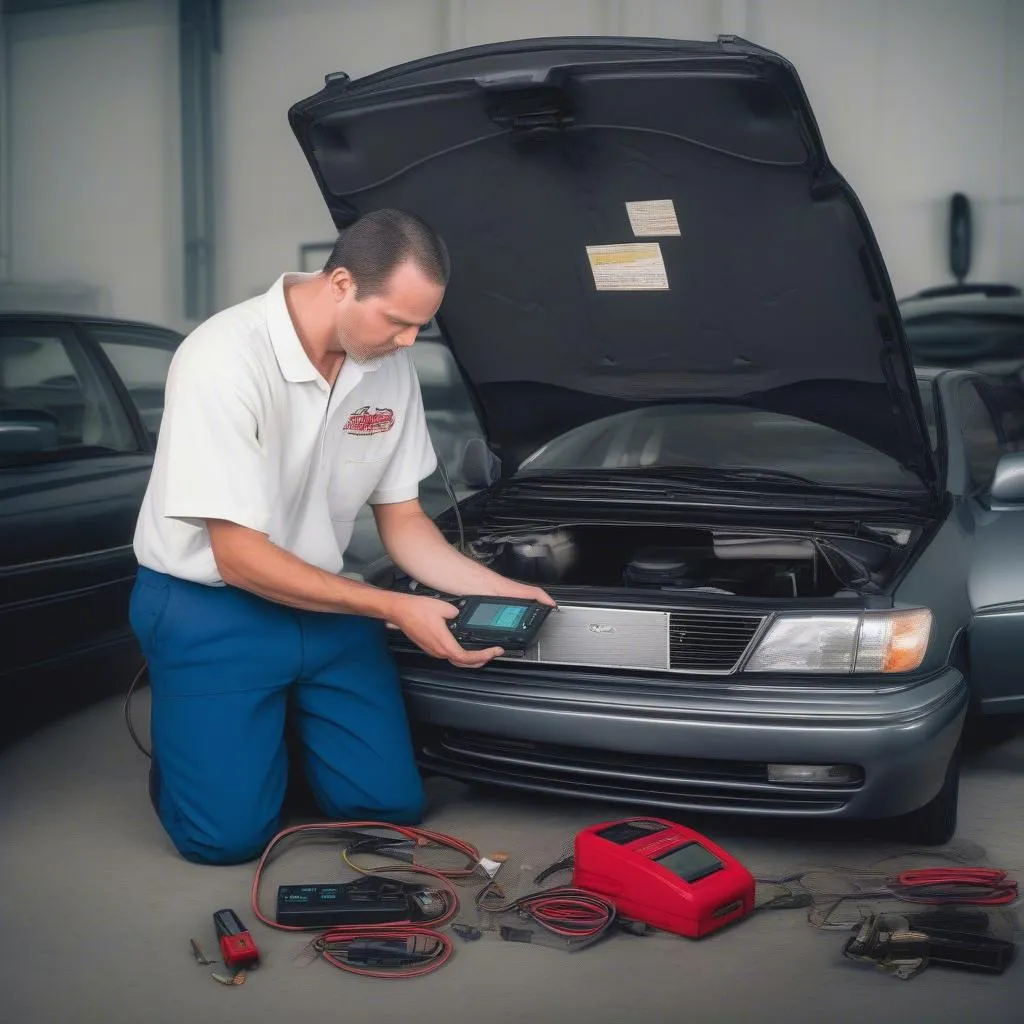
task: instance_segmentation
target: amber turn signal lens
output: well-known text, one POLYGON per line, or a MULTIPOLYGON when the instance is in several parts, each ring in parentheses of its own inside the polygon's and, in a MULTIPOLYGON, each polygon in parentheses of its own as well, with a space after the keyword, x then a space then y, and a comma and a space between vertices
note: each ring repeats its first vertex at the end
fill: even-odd
POLYGON ((931 633, 932 617, 929 609, 920 609, 865 613, 862 618, 855 672, 901 673, 916 670, 924 659, 931 633))

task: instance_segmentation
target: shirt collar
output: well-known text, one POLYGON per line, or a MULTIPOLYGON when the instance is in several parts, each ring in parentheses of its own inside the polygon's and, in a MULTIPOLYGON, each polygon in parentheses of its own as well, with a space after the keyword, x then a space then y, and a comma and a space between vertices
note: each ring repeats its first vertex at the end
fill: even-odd
MULTIPOLYGON (((299 339, 286 303, 284 291, 285 284, 312 279, 317 276, 317 272, 309 273, 283 273, 266 293, 266 316, 271 343, 282 374, 287 381, 295 383, 322 381, 320 374, 310 360, 299 339)), ((351 364, 359 369, 360 375, 377 370, 389 355, 359 363, 346 359, 345 365, 351 364)))

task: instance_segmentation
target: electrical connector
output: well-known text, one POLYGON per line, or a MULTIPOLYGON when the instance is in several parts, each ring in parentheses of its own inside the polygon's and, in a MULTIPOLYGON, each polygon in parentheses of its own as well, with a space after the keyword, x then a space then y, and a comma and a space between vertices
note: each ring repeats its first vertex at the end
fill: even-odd
POLYGON ((407 966, 421 962, 425 958, 409 951, 407 943, 404 939, 381 939, 355 938, 344 947, 343 956, 348 963, 366 967, 396 967, 407 966))

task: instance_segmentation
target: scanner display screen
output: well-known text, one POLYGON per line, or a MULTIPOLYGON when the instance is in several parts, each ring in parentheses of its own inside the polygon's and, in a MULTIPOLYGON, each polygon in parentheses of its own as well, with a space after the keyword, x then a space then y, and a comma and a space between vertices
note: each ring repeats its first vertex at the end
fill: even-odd
POLYGON ((691 842, 678 847, 655 859, 667 869, 684 880, 691 883, 713 874, 724 867, 721 861, 698 843, 691 842))
POLYGON ((527 606, 485 602, 478 605, 473 611, 467 623, 470 626, 498 629, 518 629, 528 612, 527 606))

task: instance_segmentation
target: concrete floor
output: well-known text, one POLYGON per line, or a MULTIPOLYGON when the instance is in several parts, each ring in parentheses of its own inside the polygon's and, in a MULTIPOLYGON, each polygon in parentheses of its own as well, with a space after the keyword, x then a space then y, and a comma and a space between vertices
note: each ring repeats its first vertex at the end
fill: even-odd
MULTIPOLYGON (((900 981, 840 957, 844 932, 815 930, 802 910, 763 912, 714 937, 696 942, 661 934, 644 939, 621 935, 577 954, 507 943, 488 935, 474 943, 457 942, 455 958, 437 973, 417 980, 379 981, 348 976, 324 963, 295 959, 305 940, 255 923, 248 906, 252 867, 209 868, 184 863, 170 847, 147 804, 146 763, 124 729, 120 700, 109 700, 62 721, 0 754, 1 1020, 19 1024, 97 1022, 218 1024, 228 1018, 254 1024, 302 1019, 383 1022, 605 1022, 821 1022, 1024 1022, 1024 956, 999 978, 931 968, 910 981, 900 981), (189 937, 199 937, 209 954, 216 948, 210 914, 225 905, 236 909, 266 953, 266 964, 239 989, 220 986, 190 956, 189 937)), ((462 837, 481 849, 547 863, 580 826, 623 814, 623 808, 494 793, 432 779, 429 827, 462 837)), ((961 828, 950 853, 1024 874, 1024 734, 993 739, 968 754, 962 793, 961 828)), ((897 848, 860 827, 811 827, 794 823, 702 817, 689 822, 737 855, 756 875, 770 877, 817 865, 871 866, 897 848)), ((144 736, 147 692, 141 693, 136 714, 144 736)), ((916 866, 945 863, 937 854, 919 858, 916 866)))

